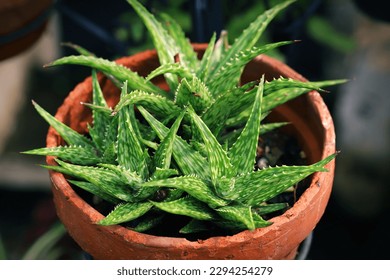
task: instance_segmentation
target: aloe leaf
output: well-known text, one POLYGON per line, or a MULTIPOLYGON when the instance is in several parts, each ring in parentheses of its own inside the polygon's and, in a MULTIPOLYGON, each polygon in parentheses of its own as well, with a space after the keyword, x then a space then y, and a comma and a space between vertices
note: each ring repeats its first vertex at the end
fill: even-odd
POLYGON ((93 145, 91 141, 82 135, 78 133, 72 129, 68 126, 61 122, 51 115, 36 103, 37 102, 32 101, 33 104, 38 113, 48 122, 50 126, 52 126, 67 143, 68 145, 81 146, 93 148, 93 145))
MULTIPOLYGON (((188 108, 188 112, 193 122, 200 134, 205 144, 205 146, 208 156, 209 166, 210 164, 211 179, 214 186, 217 186, 217 182, 219 178, 226 177, 230 177, 232 170, 232 166, 226 152, 212 133, 207 126, 198 115, 194 112, 192 108, 188 108)), ((218 194, 220 190, 216 190, 218 194)))
MULTIPOLYGON (((70 43, 63 43, 62 45, 69 47, 73 49, 81 55, 86 56, 96 57, 96 55, 88 50, 76 44, 70 43)), ((116 78, 108 72, 104 72, 103 70, 103 74, 113 82, 116 86, 120 88, 122 83, 123 82, 119 82, 117 78, 116 78)))
POLYGON ((120 204, 111 212, 104 218, 96 224, 103 225, 113 225, 131 221, 143 215, 149 211, 153 207, 152 203, 148 202, 141 202, 137 203, 128 203, 120 204))
POLYGON ((259 215, 263 215, 275 212, 280 210, 285 209, 288 207, 288 203, 272 203, 274 204, 262 205, 260 206, 253 210, 259 215))
POLYGON ((44 67, 48 67, 69 64, 73 64, 91 67, 101 71, 105 73, 108 73, 120 81, 122 85, 124 81, 128 81, 128 87, 131 89, 137 89, 162 95, 167 97, 167 93, 149 81, 147 81, 136 73, 132 71, 128 68, 115 62, 100 58, 93 57, 80 55, 81 56, 70 56, 61 58, 54 61, 44 67))
POLYGON ((124 95, 116 106, 114 112, 114 114, 118 112, 123 108, 127 106, 135 104, 143 106, 153 113, 156 113, 161 116, 173 115, 177 115, 181 111, 179 107, 174 104, 174 102, 162 96, 136 90, 131 92, 128 94, 124 95))
POLYGON ((189 79, 186 78, 182 79, 179 85, 175 94, 175 100, 176 104, 182 107, 187 106, 189 103, 197 113, 202 114, 206 108, 212 104, 214 100, 209 90, 205 84, 201 80, 194 76, 189 79))
POLYGON ((91 137, 96 144, 100 148, 98 149, 103 149, 104 144, 103 143, 105 135, 106 127, 111 122, 110 117, 108 113, 110 111, 104 98, 99 82, 98 82, 96 70, 92 69, 92 82, 93 88, 92 95, 93 103, 92 105, 96 107, 90 107, 92 110, 92 118, 93 120, 92 125, 89 129, 89 133, 91 137))
POLYGON ((262 124, 260 128, 260 131, 261 135, 265 135, 264 134, 279 128, 287 125, 291 123, 288 122, 275 122, 277 123, 272 123, 262 124))
POLYGON ((252 109, 250 116, 242 132, 230 150, 229 149, 228 155, 231 160, 233 167, 235 175, 239 174, 246 173, 253 171, 257 152, 258 141, 260 132, 261 110, 262 97, 263 93, 264 76, 263 76, 258 87, 256 97, 252 109))
POLYGON ((171 16, 165 13, 160 14, 160 15, 164 22, 168 32, 174 40, 179 50, 180 58, 180 63, 184 65, 190 69, 197 69, 198 65, 198 61, 196 52, 194 51, 192 46, 181 27, 171 16))
POLYGON ((167 135, 160 144, 156 152, 155 153, 153 160, 154 160, 154 166, 158 168, 168 169, 171 165, 171 160, 176 134, 180 126, 180 124, 183 118, 186 111, 183 111, 178 117, 175 121, 168 133, 167 135))
POLYGON ((50 156, 55 156, 61 159, 66 161, 70 161, 75 164, 86 165, 93 165, 99 163, 101 160, 97 153, 96 149, 90 147, 74 146, 59 146, 55 147, 51 147, 41 148, 26 151, 22 153, 33 155, 50 156))
MULTIPOLYGON (((243 128, 238 128, 240 129, 235 129, 224 134, 219 137, 218 139, 221 143, 225 143, 226 146, 227 144, 227 150, 235 143, 242 132, 243 128)), ((284 126, 290 124, 289 122, 276 122, 278 123, 273 123, 261 124, 260 127, 260 135, 263 135, 269 132, 284 126)), ((245 123, 243 119, 243 124, 245 123)), ((237 124, 232 124, 235 125, 239 125, 237 124)), ((248 119, 247 117, 245 121, 248 119)))
POLYGON ((214 102, 208 107, 202 115, 202 119, 213 133, 215 135, 217 135, 221 128, 225 126, 226 119, 230 116, 231 113, 235 113, 239 112, 253 105, 254 99, 256 95, 256 89, 249 89, 256 84, 254 83, 249 83, 241 87, 236 87, 232 89, 227 91, 216 98, 214 102))
POLYGON ((43 166, 48 169, 57 171, 74 177, 83 179, 93 184, 98 187, 103 191, 107 193, 112 196, 124 201, 133 201, 134 199, 131 193, 131 189, 123 185, 123 184, 118 178, 117 174, 111 171, 104 168, 76 165, 64 162, 60 160, 56 159, 57 163, 61 166, 43 166))
POLYGON ((225 206, 214 210, 224 219, 242 223, 250 230, 254 230, 255 228, 255 223, 252 216, 252 211, 250 206, 236 205, 232 206, 228 205, 230 206, 225 206))
MULTIPOLYGON (((178 136, 176 136, 173 146, 173 154, 175 161, 184 175, 196 174, 202 178, 206 179, 210 177, 210 172, 207 161, 195 150, 185 141, 178 136)), ((152 129, 156 132, 160 140, 164 139, 169 132, 168 128, 156 119, 146 110, 142 106, 137 107, 145 119, 150 125, 152 129)))
POLYGON ((172 214, 188 216, 195 219, 200 220, 213 220, 216 216, 212 210, 205 204, 198 200, 191 197, 185 197, 177 200, 166 202, 150 202, 159 209, 172 214))
POLYGON ((284 103, 312 90, 317 90, 321 91, 323 87, 325 87, 344 83, 348 80, 341 79, 339 80, 333 80, 317 82, 303 82, 291 80, 275 80, 268 83, 265 87, 265 91, 267 91, 267 95, 263 99, 262 109, 264 113, 265 112, 269 111, 278 106, 284 103), (272 89, 269 89, 266 87, 270 87, 272 89), (273 92, 269 94, 268 92, 273 92))
POLYGON ((106 126, 103 142, 103 149, 102 147, 103 153, 102 158, 102 162, 111 163, 112 163, 116 162, 117 156, 117 144, 116 146, 118 127, 118 118, 112 118, 110 124, 106 126))
POLYGON ((115 205, 121 202, 121 200, 116 198, 117 197, 112 196, 100 188, 89 182, 72 180, 68 180, 70 183, 98 197, 115 205))
POLYGON ((193 219, 187 224, 179 230, 179 233, 183 234, 200 233, 198 232, 210 231, 210 227, 209 223, 206 222, 201 220, 193 219))
POLYGON ((215 46, 210 57, 209 68, 207 72, 208 75, 204 77, 204 81, 207 83, 210 79, 212 79, 213 75, 212 75, 221 62, 222 57, 226 52, 229 49, 228 34, 226 30, 222 30, 220 34, 220 38, 216 41, 215 46))
POLYGON ((201 179, 194 176, 182 176, 180 177, 175 177, 166 179, 158 180, 152 180, 141 184, 142 187, 167 187, 176 188, 184 191, 198 200, 208 204, 211 207, 223 206, 227 204, 227 202, 221 198, 214 194, 214 193, 201 179))
POLYGON ((196 72, 196 76, 202 81, 204 81, 211 69, 211 58, 213 54, 215 43, 216 37, 216 33, 214 32, 208 44, 201 61, 199 67, 196 72))
POLYGON ((268 226, 272 224, 272 222, 265 220, 258 214, 256 212, 252 212, 252 214, 255 225, 256 228, 260 228, 268 226))
POLYGON ((81 46, 73 43, 67 42, 63 43, 60 44, 63 46, 65 46, 70 48, 74 50, 80 54, 82 55, 89 56, 95 56, 95 54, 93 53, 81 46))
POLYGON ((111 164, 101 163, 103 164, 98 164, 99 167, 102 167, 107 169, 113 171, 113 173, 117 175, 117 177, 123 184, 131 186, 135 186, 141 183, 142 183, 142 178, 135 172, 133 172, 125 168, 124 166, 111 164))
MULTIPOLYGON (((222 219, 222 216, 220 220, 217 220, 212 222, 222 229, 230 231, 233 234, 240 232, 240 231, 247 230, 248 228, 243 222, 230 220, 222 219)), ((255 227, 256 228, 260 228, 268 226, 272 224, 272 222, 265 220, 255 212, 252 211, 252 216, 255 227)))
POLYGON ((166 168, 156 168, 156 169, 152 176, 151 175, 151 180, 155 180, 164 179, 177 175, 179 175, 179 174, 178 170, 174 169, 166 168))
POLYGON ((314 164, 306 166, 290 166, 270 167, 254 172, 235 177, 234 180, 234 188, 233 192, 235 196, 230 199, 235 199, 243 204, 255 206, 260 204, 276 196, 315 172, 321 172, 328 171, 323 167, 332 160, 337 154, 333 154, 322 160, 314 164))
POLYGON ((219 65, 215 70, 214 74, 228 61, 238 53, 246 49, 252 48, 258 41, 261 36, 268 25, 278 13, 289 5, 295 1, 292 1, 286 1, 277 5, 258 16, 242 33, 234 42, 221 59, 221 63, 219 65))
MULTIPOLYGON (((149 32, 152 38, 154 47, 157 51, 161 65, 174 62, 174 57, 179 51, 173 39, 164 28, 160 22, 144 7, 136 0, 127 0, 127 1, 141 18, 149 32)), ((168 74, 164 76, 171 90, 175 90, 178 84, 177 78, 174 75, 168 74)))
MULTIPOLYGON (((137 136, 138 135, 137 130, 134 119, 135 119, 134 110, 132 106, 125 108, 128 110, 120 110, 118 113, 118 121, 119 123, 118 128, 117 141, 118 157, 117 159, 118 163, 131 171, 135 171, 144 178, 147 178, 148 171, 147 166, 147 158, 145 153, 137 136)), ((122 90, 122 96, 126 96, 126 81, 122 90)))
POLYGON ((136 226, 132 228, 135 231, 140 232, 144 232, 149 230, 155 227, 163 222, 165 217, 166 217, 166 213, 160 213, 156 211, 151 210, 144 215, 142 217, 138 218, 136 226))
POLYGON ((233 56, 223 64, 219 67, 218 71, 215 71, 211 80, 207 84, 210 90, 214 94, 219 94, 234 87, 238 85, 241 73, 245 66, 255 57, 268 51, 284 45, 290 44, 295 41, 284 41, 282 42, 273 43, 258 47, 254 46, 250 48, 241 51, 233 56))
POLYGON ((168 63, 160 66, 151 72, 146 78, 146 80, 150 80, 160 75, 170 73, 170 74, 174 74, 182 78, 192 78, 194 75, 192 71, 184 66, 178 63, 168 63))

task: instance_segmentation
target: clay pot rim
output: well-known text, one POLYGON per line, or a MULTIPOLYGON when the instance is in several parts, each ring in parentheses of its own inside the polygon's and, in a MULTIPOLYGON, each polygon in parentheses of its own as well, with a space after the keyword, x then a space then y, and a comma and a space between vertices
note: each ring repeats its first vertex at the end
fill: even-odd
MULTIPOLYGON (((100 231, 107 231, 126 240, 140 244, 157 248, 161 247, 174 246, 183 248, 208 247, 212 247, 224 240, 223 244, 230 243, 238 243, 264 235, 272 231, 278 231, 282 223, 286 222, 304 210, 306 205, 321 191, 317 184, 321 176, 333 176, 335 164, 333 160, 327 166, 329 172, 313 174, 310 186, 304 192, 297 202, 288 210, 282 215, 275 217, 270 220, 273 224, 264 228, 259 228, 252 231, 246 230, 231 236, 215 236, 204 240, 192 241, 182 237, 170 237, 150 235, 133 231, 120 225, 106 226, 95 225, 101 227, 100 231)), ((319 93, 315 91, 311 91, 305 95, 312 101, 314 111, 317 117, 321 118, 321 123, 324 129, 324 142, 321 159, 335 152, 335 133, 332 118, 322 98, 319 93)), ((54 188, 60 188, 66 198, 70 201, 86 215, 90 223, 94 224, 105 217, 76 194, 76 193, 68 183, 63 174, 53 171, 49 171, 54 188)), ((265 55, 262 55, 254 59, 283 70, 283 74, 292 78, 304 81, 307 80, 288 66, 278 60, 265 55)), ((56 137, 54 129, 50 128, 47 137, 47 146, 52 146, 56 144, 56 137)), ((57 111, 56 118, 61 112, 65 104, 74 98, 71 93, 57 111)), ((149 55, 156 55, 155 50, 148 50, 131 56, 135 59, 139 56, 149 52, 149 55)), ((89 77, 77 86, 74 91, 79 87, 85 87, 85 82, 90 82, 91 78, 89 77)), ((207 44, 193 44, 195 50, 201 49, 207 44)), ((54 164, 54 157, 47 157, 48 164, 54 164)), ((116 60, 120 65, 126 57, 116 60)))

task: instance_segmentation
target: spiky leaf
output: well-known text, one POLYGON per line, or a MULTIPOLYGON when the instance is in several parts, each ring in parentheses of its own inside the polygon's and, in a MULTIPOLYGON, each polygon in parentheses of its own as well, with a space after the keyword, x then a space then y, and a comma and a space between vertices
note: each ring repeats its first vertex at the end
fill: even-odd
MULTIPOLYGON (((136 12, 141 18, 153 40, 153 44, 158 53, 159 59, 161 65, 174 62, 174 56, 178 53, 178 49, 174 41, 160 22, 156 19, 154 15, 152 14, 136 0, 127 0, 136 12)), ((170 74, 164 75, 171 90, 175 90, 178 84, 177 78, 170 74)))
POLYGON ((98 155, 96 149, 90 147, 90 146, 86 147, 78 146, 59 146, 55 147, 51 147, 35 149, 23 152, 23 153, 33 155, 51 156, 55 156, 61 159, 66 161, 70 161, 75 164, 86 165, 93 165, 101 162, 101 158, 98 155))
POLYGON ((262 109, 265 112, 269 111, 278 106, 282 104, 314 89, 320 91, 322 87, 330 86, 335 85, 346 82, 346 80, 333 80, 317 82, 303 82, 299 81, 282 79, 278 79, 268 83, 265 86, 265 90, 267 93, 263 100, 262 109))
POLYGON ((35 102, 33 100, 32 102, 33 104, 38 113, 54 128, 67 143, 68 145, 81 146, 86 147, 93 148, 93 145, 91 141, 82 135, 78 133, 71 128, 55 118, 51 115, 35 102))
MULTIPOLYGON (((147 158, 140 141, 136 136, 138 135, 135 119, 134 112, 134 108, 131 106, 125 108, 128 110, 120 110, 118 113, 118 123, 119 121, 117 139, 118 159, 118 163, 131 171, 137 172, 141 177, 146 178, 148 173, 147 162, 147 158)), ((126 81, 122 91, 122 96, 126 95, 126 81)))
MULTIPOLYGON (((173 154, 175 161, 184 175, 196 174, 202 178, 206 179, 210 178, 210 174, 209 167, 206 160, 195 150, 186 142, 182 139, 176 135, 173 148, 173 154)), ((156 119, 146 110, 142 107, 138 107, 139 110, 151 127, 157 134, 160 139, 164 139, 169 132, 168 128, 156 119)))
POLYGON ((246 49, 234 55, 221 66, 219 68, 215 73, 212 78, 207 85, 214 94, 220 94, 230 89, 239 84, 239 79, 244 66, 257 56, 275 48, 292 43, 294 41, 287 41, 283 42, 273 43, 258 47, 254 46, 248 49, 246 49))
POLYGON ((98 197, 115 205, 121 202, 121 200, 116 198, 117 197, 112 196, 98 187, 91 183, 83 181, 69 180, 68 180, 70 183, 98 197))
POLYGON ((151 72, 146 78, 146 80, 150 80, 160 75, 170 73, 170 74, 174 74, 182 78, 192 78, 194 74, 191 70, 192 69, 187 68, 182 65, 178 63, 167 63, 169 64, 164 64, 160 66, 151 72))
MULTIPOLYGON (((188 111, 191 118, 193 122, 200 134, 205 144, 206 151, 207 151, 211 174, 211 179, 215 187, 217 184, 217 179, 224 177, 230 177, 232 173, 232 166, 226 152, 204 122, 202 120, 190 107, 188 111)), ((220 189, 216 191, 219 193, 220 189)))
POLYGON ((132 71, 128 68, 115 62, 100 58, 93 57, 80 55, 81 56, 70 56, 61 58, 54 61, 44 66, 48 67, 69 64, 73 64, 91 67, 104 72, 110 73, 114 77, 119 80, 122 85, 124 81, 128 81, 128 87, 131 89, 137 89, 149 92, 153 92, 165 96, 168 94, 158 87, 153 84, 149 81, 147 81, 136 73, 132 71))
POLYGON ((289 0, 281 3, 266 11, 257 17, 241 34, 238 38, 236 38, 233 44, 223 56, 219 65, 214 71, 216 72, 228 61, 238 53, 246 49, 250 49, 256 44, 263 33, 265 29, 274 17, 282 10, 296 0, 289 0))
POLYGON ((179 116, 174 123, 166 136, 161 143, 156 151, 153 159, 154 163, 154 166, 157 168, 169 169, 171 165, 171 160, 176 134, 178 130, 185 113, 185 111, 183 111, 179 116))
POLYGON ((182 79, 179 85, 175 94, 175 100, 176 104, 182 107, 187 106, 189 103, 197 113, 202 114, 204 110, 212 104, 214 100, 210 92, 205 84, 201 80, 194 76, 194 77, 182 79))
POLYGON ((314 164, 306 166, 290 166, 270 167, 254 172, 238 176, 234 180, 234 187, 232 193, 234 195, 234 199, 248 205, 256 206, 276 196, 290 187, 294 185, 315 172, 323 172, 328 171, 323 167, 332 160, 337 154, 333 154, 322 160, 314 164))
POLYGON ((198 200, 208 204, 210 207, 225 206, 228 202, 220 198, 206 185, 204 181, 199 178, 192 176, 182 176, 180 177, 175 177, 166 179, 158 180, 152 180, 141 184, 141 186, 146 187, 167 187, 176 188, 182 190, 186 192, 190 195, 198 200))
POLYGON ((211 57, 212 57, 215 44, 216 36, 216 35, 215 31, 211 37, 203 56, 199 67, 196 72, 196 76, 203 82, 208 75, 208 74, 211 70, 211 57))
POLYGON ((103 219, 98 222, 99 225, 113 225, 117 224, 131 221, 143 215, 151 209, 153 205, 149 202, 142 202, 138 203, 128 203, 120 204, 111 212, 103 219))
POLYGON ((256 96, 255 101, 253 105, 251 114, 242 132, 237 140, 233 145, 228 154, 234 169, 234 175, 246 173, 253 171, 257 152, 258 141, 260 132, 261 108, 263 89, 264 77, 262 77, 261 81, 258 87, 256 96))
POLYGON ((154 206, 166 212, 178 215, 182 215, 191 217, 198 220, 211 220, 215 219, 216 215, 214 213, 207 205, 203 203, 198 200, 191 197, 185 197, 180 199, 168 202, 151 202, 154 206))
POLYGON ((184 65, 190 69, 197 69, 198 63, 197 55, 192 46, 189 40, 186 36, 180 25, 168 14, 162 13, 161 17, 164 21, 166 28, 168 32, 174 40, 177 47, 179 51, 179 55, 180 63, 184 65))
POLYGON ((160 116, 167 116, 171 115, 175 116, 180 112, 180 108, 175 105, 174 102, 162 96, 153 94, 147 92, 141 91, 136 90, 124 95, 116 106, 114 112, 119 112, 123 108, 134 104, 142 106, 146 108, 150 111, 159 115, 160 116))
POLYGON ((255 228, 255 223, 252 216, 252 211, 250 206, 236 205, 232 206, 227 206, 215 209, 222 218, 232 221, 242 223, 250 230, 256 229, 255 228))
POLYGON ((59 166, 46 166, 46 168, 54 170, 70 175, 74 177, 83 179, 93 184, 101 189, 105 192, 112 196, 124 201, 132 201, 135 199, 131 193, 131 189, 125 187, 122 182, 118 179, 117 175, 113 172, 104 168, 93 167, 76 165, 64 162, 57 159, 57 163, 60 165, 61 169, 55 169, 59 166))

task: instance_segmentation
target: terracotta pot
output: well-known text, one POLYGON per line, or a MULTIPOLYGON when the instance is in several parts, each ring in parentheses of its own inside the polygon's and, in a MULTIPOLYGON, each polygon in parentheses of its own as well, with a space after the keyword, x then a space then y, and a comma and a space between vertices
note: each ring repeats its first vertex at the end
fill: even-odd
MULTIPOLYGON (((54 200, 59 217, 80 247, 97 259, 291 259, 295 258, 299 244, 310 234, 324 213, 332 188, 335 164, 333 160, 327 167, 329 172, 316 173, 311 178, 310 185, 293 207, 280 216, 273 218, 271 226, 250 231, 244 231, 233 236, 221 237, 213 237, 205 240, 191 241, 183 238, 161 237, 135 232, 119 225, 113 226, 101 226, 94 224, 104 217, 79 196, 67 182, 62 174, 50 171, 53 188, 54 200)), ((335 152, 335 136, 333 122, 327 108, 318 92, 313 91, 275 109, 272 115, 273 119, 294 122, 288 132, 293 133, 299 140, 311 163, 335 152)), ((90 119, 90 111, 80 104, 80 101, 90 101, 92 88, 90 76, 72 91, 57 112, 55 117, 81 132, 85 132, 87 123, 90 119)), ((270 57, 263 55, 257 58, 247 66, 243 75, 245 80, 257 79, 265 72, 268 79, 282 75, 303 81, 304 78, 286 65, 270 57)), ((144 75, 159 65, 155 51, 146 51, 129 57, 122 58, 116 61, 144 75)), ((112 105, 118 100, 118 91, 110 82, 101 76, 101 84, 107 98, 112 105)), ((61 137, 50 127, 47 137, 47 147, 56 146, 62 143, 61 137)), ((194 45, 198 51, 203 52, 206 45, 194 45)), ((53 157, 47 157, 48 164, 55 164, 53 157)), ((157 85, 162 80, 156 80, 157 85)))
POLYGON ((34 44, 42 34, 45 29, 50 12, 51 7, 53 4, 53 0, 14 0, 10 1, 0 1, 0 60, 6 59, 19 53, 25 50, 34 44))

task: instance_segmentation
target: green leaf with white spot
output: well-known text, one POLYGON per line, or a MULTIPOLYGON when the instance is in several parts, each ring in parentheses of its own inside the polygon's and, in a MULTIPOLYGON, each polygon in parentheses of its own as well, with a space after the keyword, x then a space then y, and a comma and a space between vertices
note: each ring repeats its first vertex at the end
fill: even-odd
MULTIPOLYGON (((147 178, 149 172, 147 163, 148 161, 146 153, 144 153, 144 150, 138 137, 136 136, 138 135, 137 130, 134 112, 134 106, 129 106, 124 110, 120 110, 118 113, 118 128, 117 141, 118 157, 117 159, 118 163, 131 171, 136 172, 143 178, 147 178)), ((126 96, 126 81, 122 90, 122 96, 126 96)))
POLYGON ((100 225, 113 225, 131 221, 140 217, 149 211, 153 207, 152 203, 148 202, 140 202, 138 203, 126 203, 117 205, 113 211, 111 212, 104 218, 97 223, 100 225))
POLYGON ((224 55, 222 55, 221 61, 218 67, 214 71, 215 74, 220 68, 224 66, 227 61, 228 61, 238 53, 246 49, 250 49, 256 44, 266 28, 271 21, 278 13, 289 5, 295 1, 286 1, 279 4, 266 11, 257 17, 241 34, 234 42, 224 55))
POLYGON ((227 206, 215 209, 215 210, 222 218, 235 222, 243 223, 246 227, 246 228, 250 230, 254 230, 255 228, 255 223, 253 219, 251 207, 250 206, 240 205, 229 206, 231 205, 227 206))
POLYGON ((142 183, 141 186, 146 187, 167 187, 174 188, 182 190, 186 192, 190 195, 198 200, 208 204, 211 207, 215 207, 227 205, 228 202, 217 196, 203 180, 197 177, 193 176, 183 176, 179 177, 175 177, 166 179, 157 180, 153 180, 146 182, 142 183))
MULTIPOLYGON (((188 112, 193 122, 200 134, 205 144, 205 146, 208 156, 208 160, 210 165, 211 179, 214 186, 216 186, 219 178, 231 176, 232 172, 232 166, 226 152, 204 122, 202 120, 193 110, 189 107, 188 112)), ((224 190, 216 190, 218 194, 224 190)))
POLYGON ((288 207, 288 203, 274 203, 272 204, 262 205, 260 206, 255 208, 254 211, 259 215, 263 215, 271 213, 285 209, 288 207))
POLYGON ((133 201, 134 199, 130 188, 126 187, 118 178, 117 174, 107 169, 95 167, 76 165, 64 162, 57 159, 56 162, 60 165, 61 169, 59 170, 55 168, 58 166, 46 166, 46 168, 58 171, 65 174, 78 178, 83 179, 93 184, 101 189, 105 192, 112 196, 124 201, 133 201))
POLYGON ((287 79, 277 79, 265 84, 265 92, 266 94, 263 99, 262 109, 264 113, 265 112, 269 111, 276 107, 312 90, 323 91, 322 88, 339 84, 346 82, 348 80, 331 80, 316 82, 304 82, 287 79))
MULTIPOLYGON (((210 172, 208 164, 205 158, 204 158, 185 141, 178 136, 176 136, 173 146, 173 153, 174 159, 182 173, 185 175, 197 174, 200 178, 206 179, 210 178, 210 172)), ((145 119, 150 125, 152 129, 156 132, 160 140, 164 139, 169 132, 169 129, 155 118, 146 110, 142 107, 137 107, 145 119)))
POLYGON ((245 49, 233 56, 228 60, 214 73, 213 77, 207 84, 211 92, 218 95, 226 91, 231 89, 239 84, 240 78, 242 71, 247 64, 253 59, 257 56, 275 48, 289 44, 293 43, 295 41, 283 41, 285 42, 272 43, 259 47, 254 46, 248 49, 245 49))
POLYGON ((180 25, 168 14, 162 13, 161 16, 165 24, 165 26, 168 32, 174 40, 177 47, 179 51, 179 57, 180 63, 184 65, 190 69, 198 69, 198 63, 197 54, 194 50, 189 40, 186 36, 180 25))
POLYGON ((215 43, 216 38, 216 34, 215 31, 211 37, 203 56, 201 60, 200 65, 196 72, 196 76, 203 82, 208 75, 208 74, 211 70, 211 58, 213 54, 215 43))
POLYGON ((125 107, 132 105, 138 105, 142 106, 146 108, 150 111, 161 116, 176 115, 182 110, 174 104, 174 102, 160 95, 157 95, 137 90, 124 95, 116 106, 114 112, 114 114, 120 111, 125 107))
POLYGON ((194 75, 191 69, 187 68, 179 63, 167 63, 169 64, 164 64, 160 66, 151 72, 146 78, 146 80, 150 80, 160 75, 170 73, 170 74, 174 74, 180 77, 181 78, 192 78, 194 75))
POLYGON ((127 80, 129 89, 136 89, 159 94, 167 97, 167 93, 149 81, 147 81, 136 73, 132 71, 128 68, 115 62, 100 58, 93 57, 80 55, 81 56, 70 56, 61 58, 54 61, 49 64, 45 65, 47 67, 70 64, 73 64, 91 67, 101 71, 109 73, 118 80, 122 84, 127 80))
POLYGON ((198 114, 202 114, 205 109, 211 105, 214 101, 213 97, 212 97, 210 92, 205 84, 195 76, 189 79, 187 78, 182 79, 179 85, 175 94, 175 101, 178 106, 184 107, 190 104, 198 114))
POLYGON ((171 158, 173 153, 173 149, 176 136, 176 134, 180 126, 180 124, 184 116, 185 112, 184 110, 178 117, 175 121, 168 133, 164 138, 158 147, 153 158, 155 168, 169 169, 171 165, 171 158))
POLYGON ((115 205, 121 202, 121 200, 111 195, 104 191, 100 188, 93 184, 89 182, 72 180, 68 180, 70 183, 100 198, 115 205))
POLYGON ((261 110, 262 97, 263 93, 263 89, 264 77, 262 77, 261 81, 257 89, 257 92, 250 116, 242 132, 238 138, 229 151, 228 154, 234 169, 234 175, 236 175, 253 171, 257 152, 258 141, 260 132, 261 110))
POLYGON ((41 148, 26 151, 22 153, 33 155, 51 156, 55 156, 63 160, 73 162, 74 164, 87 165, 93 165, 101 162, 101 158, 98 155, 96 149, 89 146, 85 147, 79 146, 59 146, 55 147, 51 147, 41 148))
POLYGON ((46 120, 49 125, 53 127, 58 133, 66 142, 68 145, 81 146, 93 148, 93 145, 91 141, 84 136, 80 134, 51 115, 35 102, 33 100, 32 102, 33 104, 38 113, 46 120))
POLYGON ((323 172, 328 171, 323 167, 332 160, 337 154, 333 154, 322 160, 314 164, 306 166, 288 166, 270 167, 254 172, 238 176, 234 178, 234 187, 232 192, 235 196, 230 199, 234 199, 244 204, 254 206, 259 205, 276 196, 315 172, 323 172))
MULTIPOLYGON (((161 65, 174 62, 174 57, 179 51, 177 46, 173 39, 159 21, 143 6, 139 2, 135 0, 127 0, 128 2, 133 8, 140 17, 148 30, 152 38, 154 47, 157 51, 161 65)), ((167 82, 169 86, 172 91, 176 89, 178 81, 176 76, 170 74, 166 74, 165 77, 167 82)))
POLYGON ((191 197, 185 197, 177 200, 166 202, 150 202, 159 209, 172 214, 188 216, 195 219, 200 220, 211 220, 215 219, 216 215, 214 214, 213 210, 209 208, 206 204, 203 203, 198 200, 191 197))

